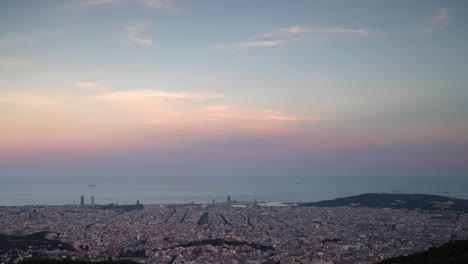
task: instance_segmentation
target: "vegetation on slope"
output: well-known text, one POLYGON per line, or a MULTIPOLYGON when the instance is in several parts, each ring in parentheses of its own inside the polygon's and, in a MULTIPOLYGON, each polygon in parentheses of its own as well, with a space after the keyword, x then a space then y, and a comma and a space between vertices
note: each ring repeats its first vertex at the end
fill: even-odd
POLYGON ((18 263, 21 264, 88 264, 92 263, 107 264, 134 264, 137 262, 125 261, 104 261, 98 262, 84 261, 80 261, 76 260, 76 261, 68 259, 63 260, 45 259, 33 259, 29 260, 26 260, 18 263))
POLYGON ((452 241, 441 246, 440 247, 432 248, 426 251, 413 254, 406 256, 401 256, 384 260, 377 264, 450 264, 464 264, 468 263, 468 240, 461 240, 459 241, 452 241))

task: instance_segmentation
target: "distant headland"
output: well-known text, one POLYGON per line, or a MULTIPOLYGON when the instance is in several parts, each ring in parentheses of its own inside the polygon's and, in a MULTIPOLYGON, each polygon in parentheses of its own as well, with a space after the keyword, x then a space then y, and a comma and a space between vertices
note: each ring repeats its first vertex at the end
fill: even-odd
POLYGON ((375 207, 382 208, 405 209, 413 210, 417 209, 430 211, 443 210, 464 213, 468 213, 468 200, 464 199, 447 197, 443 196, 424 194, 377 193, 367 193, 359 195, 316 202, 302 203, 300 206, 310 207, 308 206, 323 207, 340 207, 344 206, 359 207, 375 207))

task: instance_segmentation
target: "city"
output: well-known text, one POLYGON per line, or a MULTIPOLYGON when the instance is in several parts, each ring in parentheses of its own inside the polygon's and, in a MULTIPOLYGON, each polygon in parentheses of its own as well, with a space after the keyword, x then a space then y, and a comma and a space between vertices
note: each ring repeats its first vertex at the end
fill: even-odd
POLYGON ((71 249, 43 248, 29 247, 25 250, 12 249, 1 252, 0 263, 16 263, 21 260, 39 256, 57 259, 67 258, 96 261, 109 260, 131 260, 141 263, 374 263, 383 259, 425 250, 431 247, 440 245, 453 239, 466 239, 468 215, 442 212, 426 212, 414 210, 382 208, 326 207, 305 207, 284 203, 231 202, 230 196, 226 202, 209 204, 137 205, 110 205, 106 206, 78 205, 0 207, 0 229, 3 234, 24 236, 47 230, 46 238, 71 245, 71 249))

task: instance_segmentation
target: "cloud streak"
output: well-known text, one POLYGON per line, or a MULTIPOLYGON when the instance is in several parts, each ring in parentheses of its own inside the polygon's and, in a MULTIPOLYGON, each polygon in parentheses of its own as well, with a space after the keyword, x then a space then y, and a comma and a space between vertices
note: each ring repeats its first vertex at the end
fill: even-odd
POLYGON ((448 8, 438 8, 435 12, 435 13, 426 23, 423 27, 423 33, 432 33, 436 31, 441 30, 448 26, 453 20, 454 19, 453 10, 452 10, 448 8))
POLYGON ((98 89, 103 87, 103 84, 100 82, 80 82, 76 83, 76 86, 83 89, 98 89))
POLYGON ((136 45, 148 47, 152 45, 153 44, 151 39, 143 36, 147 29, 147 27, 146 23, 138 23, 125 27, 124 30, 126 34, 126 43, 134 45, 136 45))
POLYGON ((83 6, 95 6, 115 4, 125 5, 132 4, 138 4, 147 7, 155 9, 166 10, 172 10, 173 6, 170 0, 83 0, 79 3, 83 6))
POLYGON ((173 6, 170 0, 141 0, 140 2, 145 6, 158 9, 168 10, 172 10, 173 8, 173 6))
MULTIPOLYGON (((386 34, 386 32, 371 31, 371 30, 364 28, 354 28, 329 26, 305 25, 292 25, 292 26, 280 28, 276 30, 255 35, 243 41, 227 45, 227 47, 238 51, 244 51, 256 48, 272 48, 282 46, 292 42, 304 41, 311 37, 328 37, 332 36, 339 37, 365 38, 371 35, 379 35, 386 34)), ((447 8, 438 8, 432 16, 423 23, 410 30, 403 30, 398 33, 411 32, 409 33, 429 34, 443 29, 450 25, 454 19, 453 9, 447 8)))
MULTIPOLYGON (((0 130, 2 134, 0 145, 12 150, 28 147, 47 148, 51 146, 99 146, 103 144, 107 146, 133 146, 140 144, 154 147, 161 143, 167 142, 168 136, 173 143, 188 140, 195 135, 203 135, 208 138, 214 135, 221 136, 238 131, 251 135, 277 134, 296 129, 293 123, 300 122, 325 122, 331 120, 325 117, 288 115, 276 110, 253 109, 227 104, 217 104, 228 99, 224 94, 208 93, 176 92, 148 89, 100 92, 90 89, 91 93, 60 95, 9 93, 11 94, 0 93, 0 104, 8 106, 8 111, 0 111, 0 130), (154 142, 149 144, 143 142, 154 142)), ((86 83, 81 85, 94 87, 94 83, 86 83)))
POLYGON ((80 3, 83 5, 98 5, 114 3, 119 3, 123 1, 119 0, 82 0, 80 3))
POLYGON ((371 33, 368 29, 352 28, 329 27, 319 26, 310 26, 295 25, 287 27, 281 28, 277 30, 258 34, 244 41, 229 45, 230 48, 243 51, 252 48, 264 48, 281 46, 291 42, 296 42, 304 40, 313 35, 330 36, 353 37, 367 37, 371 33))
POLYGON ((239 43, 233 45, 233 47, 237 48, 241 48, 245 49, 245 48, 264 47, 273 47, 281 45, 285 43, 285 41, 279 40, 262 40, 260 41, 247 41, 239 43))
POLYGON ((275 31, 263 33, 256 36, 253 38, 265 38, 284 37, 309 33, 335 34, 339 34, 360 37, 365 37, 369 35, 369 30, 365 29, 344 28, 334 27, 312 26, 307 26, 296 25, 280 29, 275 31))
POLYGON ((450 8, 437 8, 432 15, 427 17, 419 22, 408 27, 408 28, 397 33, 404 35, 416 36, 420 36, 429 35, 442 30, 448 27, 455 19, 454 10, 450 8))
POLYGON ((138 90, 128 90, 111 92, 94 96, 94 98, 111 100, 114 101, 142 100, 161 99, 205 99, 222 98, 225 96, 222 94, 198 93, 180 92, 170 92, 158 90, 150 89, 142 89, 138 90))

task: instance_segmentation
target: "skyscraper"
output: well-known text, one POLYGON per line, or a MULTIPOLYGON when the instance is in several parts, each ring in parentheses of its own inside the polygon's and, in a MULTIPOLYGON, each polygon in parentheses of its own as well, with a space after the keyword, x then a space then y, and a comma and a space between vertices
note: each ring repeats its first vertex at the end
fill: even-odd
POLYGON ((91 196, 91 205, 94 206, 95 204, 95 200, 94 196, 91 196))
POLYGON ((227 205, 230 205, 231 203, 231 197, 229 194, 227 197, 227 205))
POLYGON ((82 195, 80 199, 80 205, 83 206, 84 206, 84 196, 82 195))

